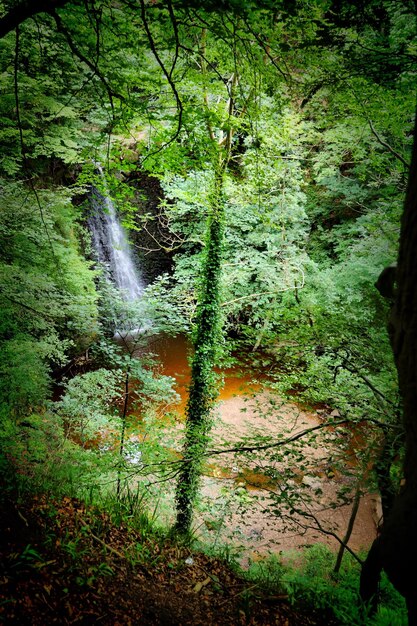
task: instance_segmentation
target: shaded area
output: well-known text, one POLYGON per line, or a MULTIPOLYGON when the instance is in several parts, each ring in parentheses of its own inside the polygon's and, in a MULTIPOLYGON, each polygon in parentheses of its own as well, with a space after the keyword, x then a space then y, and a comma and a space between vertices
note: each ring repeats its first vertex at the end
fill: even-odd
POLYGON ((147 624, 152 625, 197 624, 267 624, 303 626, 330 624, 329 615, 315 616, 297 613, 289 605, 285 596, 267 595, 235 574, 222 561, 196 553, 163 539, 147 536, 145 532, 130 529, 123 523, 114 525, 107 514, 97 509, 88 509, 80 502, 67 497, 60 501, 50 501, 45 497, 37 497, 23 505, 8 502, 0 524, 0 621, 10 624, 104 624, 113 625, 147 624))

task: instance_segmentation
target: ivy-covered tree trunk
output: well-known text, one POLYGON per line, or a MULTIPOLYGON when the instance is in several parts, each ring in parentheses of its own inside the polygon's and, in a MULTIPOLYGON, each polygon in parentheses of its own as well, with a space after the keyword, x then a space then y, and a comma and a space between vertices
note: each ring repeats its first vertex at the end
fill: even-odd
POLYGON ((221 325, 220 302, 220 281, 224 223, 224 210, 223 185, 224 167, 220 166, 216 172, 210 204, 210 209, 205 256, 204 260, 200 301, 198 308, 196 334, 192 364, 190 389, 186 412, 187 417, 183 464, 178 479, 176 496, 177 512, 176 529, 181 533, 187 533, 191 527, 193 503, 197 492, 203 454, 208 444, 208 436, 211 425, 210 416, 217 395, 214 370, 220 337, 221 325))

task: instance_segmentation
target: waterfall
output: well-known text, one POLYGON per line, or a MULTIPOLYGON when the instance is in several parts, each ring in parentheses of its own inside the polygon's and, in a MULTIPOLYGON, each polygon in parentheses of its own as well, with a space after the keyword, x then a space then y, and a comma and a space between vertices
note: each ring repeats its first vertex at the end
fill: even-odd
MULTIPOLYGON (((92 237, 92 242, 97 259, 107 270, 108 276, 111 281, 119 290, 124 300, 131 301, 139 298, 143 292, 144 286, 133 261, 132 254, 126 234, 117 217, 115 207, 107 192, 105 196, 93 187, 92 192, 91 206, 92 210, 88 220, 88 224, 92 237)), ((100 165, 96 164, 97 168, 104 182, 104 172, 100 165)))

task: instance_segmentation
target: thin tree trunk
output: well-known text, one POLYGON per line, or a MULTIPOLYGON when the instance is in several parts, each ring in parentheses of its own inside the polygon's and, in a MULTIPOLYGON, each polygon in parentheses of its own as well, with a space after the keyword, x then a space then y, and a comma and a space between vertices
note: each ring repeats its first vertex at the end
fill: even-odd
POLYGON ((340 546, 337 557, 335 565, 333 572, 336 576, 339 573, 342 561, 346 546, 348 543, 353 530, 354 525, 359 507, 360 502, 361 490, 359 485, 356 491, 352 509, 346 533, 340 546))
POLYGON ((125 443, 126 423, 127 410, 128 406, 129 394, 129 387, 130 371, 127 369, 125 379, 125 388, 123 409, 122 416, 122 423, 121 436, 119 450, 120 463, 119 463, 117 483, 117 498, 121 497, 120 496, 121 484, 121 468, 120 466, 123 460, 124 447, 125 443))
POLYGON ((207 250, 203 268, 203 281, 201 299, 197 316, 197 333, 191 373, 191 382, 186 412, 187 417, 183 464, 178 480, 176 496, 177 512, 176 528, 181 534, 190 531, 192 517, 192 509, 197 491, 203 453, 207 447, 210 425, 210 414, 217 395, 215 381, 214 368, 220 335, 220 278, 223 237, 224 204, 223 195, 223 169, 219 168, 215 175, 214 187, 211 204, 212 212, 208 228, 207 250))
MULTIPOLYGON (((175 529, 182 534, 188 533, 191 527, 193 506, 197 492, 203 453, 207 449, 208 437, 211 426, 210 415, 217 396, 214 368, 221 337, 221 319, 220 286, 221 264, 224 233, 225 204, 223 192, 224 177, 230 160, 232 144, 233 128, 232 119, 235 115, 234 104, 234 92, 238 83, 238 75, 234 71, 228 84, 228 99, 226 107, 228 122, 215 134, 210 118, 209 100, 206 92, 204 98, 208 136, 214 160, 214 178, 211 196, 209 203, 210 215, 208 226, 206 250, 202 271, 202 287, 197 313, 196 337, 191 372, 191 381, 186 412, 187 417, 183 464, 179 474, 176 493, 177 515, 175 529)), ((203 30, 201 44, 201 68, 204 79, 206 79, 206 64, 205 59, 206 31, 203 30)))

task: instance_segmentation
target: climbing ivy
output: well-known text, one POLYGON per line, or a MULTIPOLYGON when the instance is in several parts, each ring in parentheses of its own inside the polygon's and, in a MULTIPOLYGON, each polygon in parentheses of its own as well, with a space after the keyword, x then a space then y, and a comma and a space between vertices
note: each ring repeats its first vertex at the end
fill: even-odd
POLYGON ((194 348, 191 371, 191 381, 186 412, 187 419, 184 449, 184 463, 179 474, 176 499, 177 503, 177 517, 176 528, 182 533, 189 531, 192 519, 192 509, 198 486, 198 479, 203 458, 203 453, 207 446, 210 427, 210 417, 217 394, 214 367, 218 358, 221 341, 221 304, 220 287, 222 252, 223 247, 225 206, 223 187, 224 168, 219 167, 214 176, 213 187, 210 196, 210 214, 207 229, 206 248, 202 266, 201 290, 197 312, 194 348))

